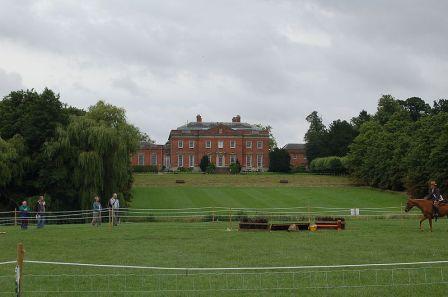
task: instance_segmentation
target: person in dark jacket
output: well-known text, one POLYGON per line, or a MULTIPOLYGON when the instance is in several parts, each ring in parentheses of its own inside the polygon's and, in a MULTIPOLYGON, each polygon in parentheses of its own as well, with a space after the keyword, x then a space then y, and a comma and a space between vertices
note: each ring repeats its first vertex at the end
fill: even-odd
POLYGON ((432 200, 433 204, 433 209, 434 217, 437 219, 439 215, 438 206, 438 205, 443 199, 440 193, 440 191, 438 187, 437 188, 437 184, 435 181, 431 181, 430 183, 430 187, 429 192, 425 197, 425 199, 432 200))
POLYGON ((36 214, 37 229, 38 228, 43 228, 45 223, 45 219, 44 217, 46 209, 46 205, 45 201, 44 196, 39 196, 39 198, 35 208, 36 214))

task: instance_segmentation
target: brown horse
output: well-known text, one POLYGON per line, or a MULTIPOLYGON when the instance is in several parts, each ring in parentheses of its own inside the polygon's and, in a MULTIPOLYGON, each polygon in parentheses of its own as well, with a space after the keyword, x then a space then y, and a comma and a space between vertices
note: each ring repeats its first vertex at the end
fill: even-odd
MULTIPOLYGON (((423 231, 422 226, 422 222, 426 220, 427 219, 429 220, 430 230, 432 233, 432 221, 434 217, 433 212, 433 204, 431 200, 423 199, 413 199, 409 198, 406 205, 405 211, 407 212, 411 210, 414 206, 418 208, 422 211, 422 217, 420 221, 419 227, 421 231, 423 231)), ((448 215, 448 206, 447 204, 443 204, 438 207, 439 211, 439 218, 443 217, 448 215)))

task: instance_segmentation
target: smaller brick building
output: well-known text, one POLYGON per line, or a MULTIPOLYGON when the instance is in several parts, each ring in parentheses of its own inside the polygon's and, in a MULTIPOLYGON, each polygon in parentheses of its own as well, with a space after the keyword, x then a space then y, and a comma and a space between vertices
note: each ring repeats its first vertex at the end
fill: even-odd
POLYGON ((131 157, 131 163, 133 166, 137 165, 148 166, 152 165, 153 166, 157 166, 158 169, 161 170, 165 160, 164 157, 165 146, 142 141, 138 150, 136 154, 131 157))
POLYGON ((295 168, 296 167, 303 166, 307 167, 308 166, 308 162, 306 158, 305 145, 306 144, 292 143, 288 143, 282 148, 289 152, 290 157, 290 161, 291 167, 295 168))

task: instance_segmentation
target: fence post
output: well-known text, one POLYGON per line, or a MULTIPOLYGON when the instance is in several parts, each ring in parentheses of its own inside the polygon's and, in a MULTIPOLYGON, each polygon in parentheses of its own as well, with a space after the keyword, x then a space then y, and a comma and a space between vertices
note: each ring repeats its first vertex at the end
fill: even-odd
POLYGON ((111 223, 112 225, 111 218, 111 208, 108 209, 108 214, 109 228, 109 230, 112 226, 111 223))
POLYGON ((229 217, 228 226, 227 230, 230 231, 231 231, 231 226, 232 222, 231 224, 232 216, 232 210, 233 209, 229 208, 229 217))
POLYGON ((14 209, 14 226, 17 226, 17 209, 14 209))
POLYGON ((308 212, 308 223, 311 223, 311 212, 310 207, 308 202, 308 210, 307 208, 308 212))
POLYGON ((16 295, 17 297, 21 297, 22 295, 22 287, 23 281, 22 277, 23 273, 23 266, 24 256, 25 252, 23 247, 23 243, 19 243, 17 246, 17 257, 16 276, 16 295))
POLYGON ((212 222, 215 222, 215 210, 216 209, 212 208, 212 222))

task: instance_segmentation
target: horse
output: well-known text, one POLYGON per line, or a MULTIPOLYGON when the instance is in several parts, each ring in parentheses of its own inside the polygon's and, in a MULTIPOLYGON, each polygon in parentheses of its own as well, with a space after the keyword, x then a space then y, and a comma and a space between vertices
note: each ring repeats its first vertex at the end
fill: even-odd
MULTIPOLYGON (((421 231, 423 231, 422 226, 422 222, 428 219, 430 227, 430 231, 432 232, 432 221, 434 217, 433 212, 433 203, 431 200, 423 199, 415 199, 409 198, 406 204, 405 212, 409 212, 414 206, 418 208, 422 211, 422 217, 420 220, 419 227, 421 231)), ((448 204, 442 204, 438 206, 439 213, 438 217, 440 218, 446 216, 448 216, 448 204)))

